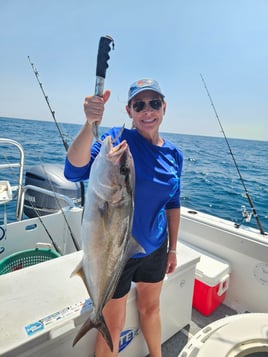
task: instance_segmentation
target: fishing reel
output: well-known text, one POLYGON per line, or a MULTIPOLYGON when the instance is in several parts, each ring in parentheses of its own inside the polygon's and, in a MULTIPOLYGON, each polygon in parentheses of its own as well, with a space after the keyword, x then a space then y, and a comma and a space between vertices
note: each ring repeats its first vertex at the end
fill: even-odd
POLYGON ((238 228, 239 228, 244 221, 248 223, 250 222, 253 214, 253 212, 248 212, 248 211, 245 205, 241 205, 241 209, 242 219, 240 222, 241 223, 235 223, 235 227, 238 228))
POLYGON ((250 214, 247 210, 246 206, 244 205, 241 206, 242 212, 243 221, 242 219, 243 222, 245 219, 245 222, 249 223, 251 220, 253 212, 250 212, 250 214))

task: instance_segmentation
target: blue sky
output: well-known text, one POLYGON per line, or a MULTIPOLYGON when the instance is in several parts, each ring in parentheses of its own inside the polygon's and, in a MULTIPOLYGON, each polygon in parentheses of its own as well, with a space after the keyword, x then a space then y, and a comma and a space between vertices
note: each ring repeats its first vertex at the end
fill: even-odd
POLYGON ((46 104, 28 61, 28 55, 36 66, 45 90, 59 122, 84 123, 83 105, 84 97, 94 93, 97 48, 100 36, 108 34, 115 39, 115 50, 110 53, 109 67, 106 77, 106 88, 112 89, 112 96, 107 104, 102 126, 130 125, 125 109, 128 87, 135 80, 146 77, 158 79, 169 105, 160 131, 198 135, 223 136, 200 78, 200 72, 204 76, 227 137, 268 140, 267 116, 268 112, 268 0, 145 0, 104 0, 100 1, 78 0, 0 0, 0 116, 45 120, 52 120, 46 104))

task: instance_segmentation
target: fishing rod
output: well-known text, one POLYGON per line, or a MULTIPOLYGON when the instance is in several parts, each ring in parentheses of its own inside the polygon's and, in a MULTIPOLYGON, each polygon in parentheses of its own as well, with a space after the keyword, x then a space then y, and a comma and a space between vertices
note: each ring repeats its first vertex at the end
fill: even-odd
POLYGON ((28 55, 28 59, 30 64, 32 68, 38 83, 40 87, 47 104, 49 108, 51 114, 58 130, 64 146, 66 151, 67 151, 69 147, 68 144, 64 138, 64 136, 56 119, 55 112, 56 111, 53 111, 50 105, 48 97, 45 92, 42 84, 40 80, 39 79, 39 74, 34 64, 35 63, 32 63, 29 56, 28 55))
POLYGON ((36 209, 31 201, 30 202, 30 203, 36 214, 38 218, 46 233, 50 239, 53 246, 57 252, 61 255, 63 255, 63 253, 61 249, 57 244, 50 233, 49 232, 45 224, 41 218, 41 216, 37 209, 36 209))
MULTIPOLYGON (((55 115, 55 111, 51 108, 48 97, 46 94, 42 84, 39 78, 39 74, 37 69, 34 64, 30 59, 30 56, 28 56, 28 59, 42 92, 48 106, 57 128, 63 143, 64 147, 67 153, 69 147, 59 126, 55 115)), ((73 234, 73 233, 64 213, 62 208, 60 204, 58 202, 58 204, 63 215, 64 219, 69 231, 74 245, 77 251, 81 249, 73 234)), ((84 191, 85 191, 83 182, 80 182, 81 198, 81 205, 84 206, 84 191)), ((39 214, 38 217, 42 225, 44 226, 44 224, 39 214)), ((54 246, 55 246, 51 236, 49 235, 50 238, 54 246)), ((58 201, 57 197, 55 195, 55 199, 58 201)), ((51 185, 51 186, 54 191, 53 185, 51 185)), ((57 248, 56 250, 59 252, 57 248)), ((36 209, 35 212, 37 213, 36 209)), ((46 231, 48 234, 47 230, 46 231)))
POLYGON ((257 213, 250 195, 246 187, 246 185, 239 168, 235 158, 228 140, 225 134, 225 132, 222 125, 217 112, 211 96, 206 84, 206 83, 201 73, 200 75, 201 79, 205 89, 208 96, 216 117, 219 124, 225 140, 232 158, 237 171, 243 187, 245 191, 245 193, 249 203, 252 210, 253 216, 255 217, 257 225, 262 235, 267 235, 263 228, 257 213))
MULTIPOLYGON (((67 142, 64 137, 64 135, 61 130, 55 115, 55 111, 53 110, 52 109, 48 99, 48 97, 45 92, 42 84, 40 80, 39 79, 39 75, 38 71, 33 62, 31 62, 30 57, 29 55, 28 58, 30 64, 32 68, 38 83, 41 89, 43 95, 49 108, 51 114, 55 123, 63 143, 63 144, 66 151, 67 153, 69 146, 67 142)), ((85 191, 84 184, 83 182, 80 182, 81 198, 81 205, 83 208, 84 204, 84 195, 85 191)))
MULTIPOLYGON (((110 44, 112 44, 112 48, 114 51, 114 41, 112 37, 108 35, 100 37, 97 56, 96 74, 95 89, 95 95, 101 97, 103 96, 104 87, 104 83, 106 75, 106 71, 108 67, 109 53, 111 49, 110 44)), ((98 126, 97 122, 94 122, 92 126, 92 131, 97 141, 99 141, 98 126)))

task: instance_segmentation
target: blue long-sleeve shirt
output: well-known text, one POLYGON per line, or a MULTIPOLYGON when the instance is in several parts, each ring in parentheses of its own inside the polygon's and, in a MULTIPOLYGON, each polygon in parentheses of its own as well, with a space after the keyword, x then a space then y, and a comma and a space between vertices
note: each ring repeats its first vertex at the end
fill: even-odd
MULTIPOLYGON (((159 248, 167 237, 167 223, 165 209, 180 208, 180 184, 183 161, 183 156, 181 151, 170 142, 165 140, 163 146, 157 146, 152 144, 142 136, 134 129, 124 129, 121 135, 114 144, 115 145, 126 139, 133 157, 135 169, 135 185, 134 212, 132 232, 133 236, 142 246, 145 250, 147 255, 159 248)), ((65 174, 66 178, 72 181, 83 181, 89 178, 91 166, 99 152, 101 144, 97 142, 92 145, 91 152, 91 159, 89 163, 82 167, 76 167, 71 164, 67 157, 65 164, 65 174)), ((116 138, 121 128, 113 128, 101 138, 109 135, 116 138)), ((145 256, 139 253, 135 257, 145 256)))

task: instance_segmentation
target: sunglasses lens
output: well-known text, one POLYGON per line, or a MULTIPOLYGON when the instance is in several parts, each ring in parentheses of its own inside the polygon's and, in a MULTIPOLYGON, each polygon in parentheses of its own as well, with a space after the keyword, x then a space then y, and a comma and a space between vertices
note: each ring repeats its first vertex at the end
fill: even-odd
POLYGON ((133 104, 133 109, 137 112, 138 112, 142 111, 145 107, 145 105, 146 103, 142 101, 138 101, 133 104))
MULTIPOLYGON (((159 110, 162 106, 162 101, 158 99, 157 99, 149 101, 149 103, 150 107, 155 110, 159 110)), ((133 109, 137 112, 139 112, 145 109, 146 103, 143 101, 138 101, 133 104, 133 109)))
POLYGON ((150 101, 150 105, 153 109, 158 110, 161 108, 162 104, 161 100, 158 99, 150 101))

